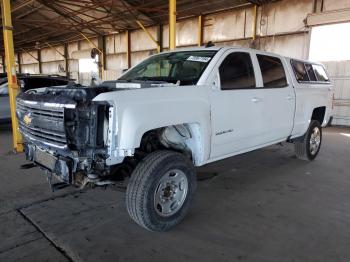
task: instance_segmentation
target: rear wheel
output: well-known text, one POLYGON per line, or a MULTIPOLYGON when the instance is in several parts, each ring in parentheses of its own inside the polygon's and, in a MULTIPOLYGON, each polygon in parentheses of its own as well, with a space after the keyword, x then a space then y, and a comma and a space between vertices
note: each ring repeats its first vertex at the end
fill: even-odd
POLYGON ((318 121, 314 120, 312 120, 310 124, 309 128, 307 132, 301 140, 295 142, 295 152, 297 157, 304 160, 314 160, 316 157, 320 149, 322 141, 322 130, 321 125, 318 121))
POLYGON ((151 231, 166 231, 178 224, 185 216, 189 211, 196 187, 196 176, 194 167, 188 158, 179 153, 170 151, 157 151, 150 154, 141 161, 135 169, 131 176, 127 189, 126 196, 126 204, 128 212, 132 219, 141 226, 151 231))

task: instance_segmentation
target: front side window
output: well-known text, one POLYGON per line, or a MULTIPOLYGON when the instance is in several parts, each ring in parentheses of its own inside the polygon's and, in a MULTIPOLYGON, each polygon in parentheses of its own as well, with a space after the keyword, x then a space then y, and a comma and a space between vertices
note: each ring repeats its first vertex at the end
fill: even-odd
POLYGON ((132 81, 154 81, 174 83, 178 83, 181 85, 195 85, 216 53, 216 51, 210 50, 206 51, 183 51, 161 54, 150 57, 123 75, 119 80, 132 81))
POLYGON ((315 64, 311 66, 313 67, 317 80, 317 81, 322 82, 329 82, 329 79, 326 73, 324 67, 320 65, 315 65, 315 64))
POLYGON ((283 87, 287 86, 287 81, 285 71, 282 63, 280 59, 276 57, 269 56, 263 55, 257 55, 258 60, 262 74, 263 82, 264 87, 269 88, 276 88, 283 87))
POLYGON ((251 58, 249 53, 240 52, 236 52, 228 55, 222 63, 219 68, 220 76, 221 88, 222 90, 239 89, 244 89, 255 88, 256 84, 255 79, 254 70, 251 58))
POLYGON ((309 81, 309 78, 306 70, 305 65, 304 63, 300 61, 292 60, 291 63, 295 74, 296 80, 300 82, 304 82, 309 81))

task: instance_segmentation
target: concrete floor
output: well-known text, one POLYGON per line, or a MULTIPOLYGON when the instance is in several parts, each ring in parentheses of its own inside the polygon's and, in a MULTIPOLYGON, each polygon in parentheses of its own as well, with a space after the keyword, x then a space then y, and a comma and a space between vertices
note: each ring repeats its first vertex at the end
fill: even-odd
POLYGON ((51 194, 43 173, 36 168, 28 170, 22 170, 18 167, 25 162, 23 156, 10 153, 10 132, 8 126, 0 126, 0 261, 161 261, 298 261, 350 261, 350 129, 330 128, 324 130, 324 143, 318 158, 313 162, 300 161, 294 157, 292 145, 274 146, 208 165, 199 169, 199 185, 193 208, 181 225, 166 233, 151 233, 141 228, 131 221, 125 209, 124 194, 112 187, 79 192, 70 187, 51 194), (206 179, 205 172, 217 172, 218 176, 206 179))

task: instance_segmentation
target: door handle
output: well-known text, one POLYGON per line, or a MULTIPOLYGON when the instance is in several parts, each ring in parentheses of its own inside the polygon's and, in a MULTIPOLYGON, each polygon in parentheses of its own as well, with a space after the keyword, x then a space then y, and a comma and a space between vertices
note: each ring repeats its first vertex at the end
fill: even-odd
POLYGON ((262 102, 262 99, 260 98, 254 97, 250 100, 255 103, 262 102))
POLYGON ((294 99, 293 96, 289 95, 285 98, 288 100, 293 100, 294 99))

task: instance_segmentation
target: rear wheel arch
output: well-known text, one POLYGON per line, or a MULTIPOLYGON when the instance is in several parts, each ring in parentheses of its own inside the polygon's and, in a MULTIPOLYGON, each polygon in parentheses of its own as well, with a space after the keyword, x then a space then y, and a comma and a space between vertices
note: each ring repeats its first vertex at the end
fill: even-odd
POLYGON ((322 126, 323 123, 325 118, 326 112, 326 107, 324 106, 320 106, 322 107, 318 107, 314 108, 311 116, 311 121, 314 120, 318 121, 322 126))
POLYGON ((319 120, 311 120, 310 124, 307 131, 304 136, 301 137, 295 140, 294 141, 295 151, 297 158, 304 160, 314 160, 318 154, 319 151, 322 143, 322 129, 321 124, 317 121, 319 120))

